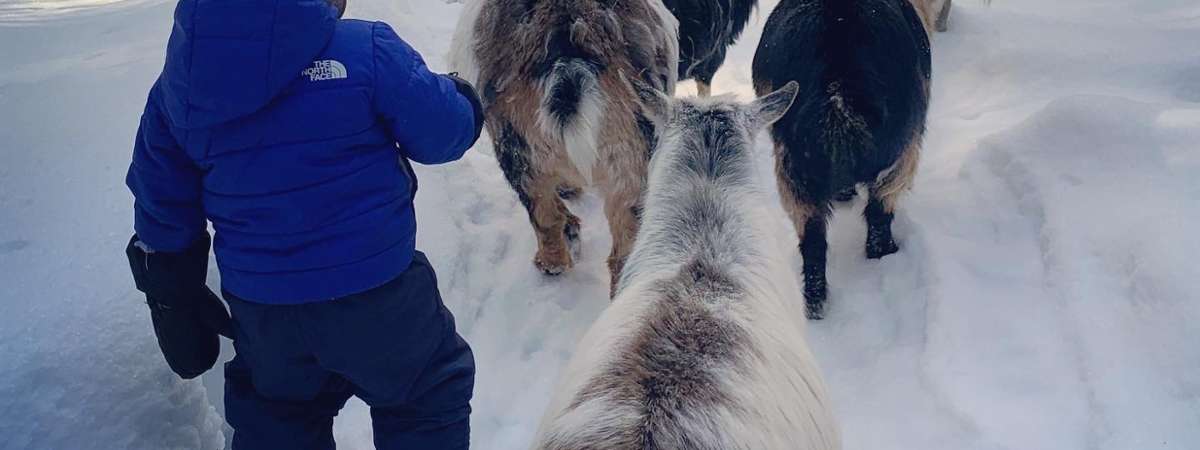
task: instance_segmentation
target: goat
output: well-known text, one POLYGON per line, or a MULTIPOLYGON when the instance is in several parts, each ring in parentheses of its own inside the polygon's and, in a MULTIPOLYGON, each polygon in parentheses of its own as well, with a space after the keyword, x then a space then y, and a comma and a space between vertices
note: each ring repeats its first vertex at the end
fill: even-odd
POLYGON ((642 226, 615 299, 585 335, 562 376, 535 438, 534 450, 600 450, 687 449, 694 450, 822 450, 840 448, 840 437, 820 371, 806 343, 803 309, 787 301, 798 281, 763 218, 769 216, 766 190, 755 170, 753 150, 756 133, 785 114, 798 90, 793 83, 746 106, 721 98, 676 101, 648 88, 642 91, 659 127, 658 143, 651 164, 642 226))
POLYGON ((700 96, 709 96, 714 75, 725 61, 727 48, 735 43, 747 24, 757 0, 663 0, 665 5, 679 21, 679 34, 680 56, 678 76, 680 80, 695 78, 700 96))
POLYGON ((752 65, 755 90, 763 95, 792 80, 800 83, 802 95, 786 116, 772 126, 779 189, 783 204, 795 225, 804 262, 804 291, 810 318, 821 319, 828 290, 826 276, 826 224, 831 211, 831 201, 841 193, 852 192, 858 184, 869 184, 869 197, 864 214, 867 224, 866 255, 874 260, 900 250, 892 237, 891 226, 899 197, 911 186, 918 162, 929 99, 931 65, 928 35, 918 13, 908 1, 886 0, 783 0, 769 17, 752 65))
POLYGON ((574 191, 585 184, 596 184, 602 193, 613 243, 608 263, 613 287, 636 235, 653 131, 631 82, 641 82, 670 93, 674 91, 678 61, 677 21, 658 0, 483 0, 469 7, 460 22, 451 56, 481 91, 489 131, 500 167, 526 210, 539 242, 534 264, 547 275, 557 275, 573 267, 572 248, 579 238, 580 221, 564 204, 559 191, 574 191))

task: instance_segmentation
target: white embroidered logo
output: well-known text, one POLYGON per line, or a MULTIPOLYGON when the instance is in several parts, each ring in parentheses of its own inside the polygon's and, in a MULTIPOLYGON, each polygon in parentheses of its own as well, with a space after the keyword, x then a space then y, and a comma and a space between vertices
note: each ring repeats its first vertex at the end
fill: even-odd
POLYGON ((346 68, 341 62, 334 60, 319 60, 313 62, 313 66, 302 71, 302 75, 308 77, 309 81, 319 81, 339 79, 345 79, 349 77, 346 68))

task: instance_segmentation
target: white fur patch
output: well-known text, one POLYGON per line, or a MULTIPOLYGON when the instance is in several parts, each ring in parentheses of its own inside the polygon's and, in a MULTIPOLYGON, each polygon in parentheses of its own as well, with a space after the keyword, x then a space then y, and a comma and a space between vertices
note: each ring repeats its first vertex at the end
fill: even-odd
POLYGON ((565 68, 556 70, 544 80, 542 87, 542 101, 538 113, 538 123, 545 133, 563 142, 569 159, 589 185, 593 181, 592 172, 599 158, 598 140, 599 134, 607 103, 604 93, 599 89, 598 82, 592 73, 582 77, 581 95, 576 113, 566 124, 560 124, 557 118, 550 116, 547 106, 552 99, 554 88, 563 76, 578 75, 571 70, 585 70, 581 68, 565 68))

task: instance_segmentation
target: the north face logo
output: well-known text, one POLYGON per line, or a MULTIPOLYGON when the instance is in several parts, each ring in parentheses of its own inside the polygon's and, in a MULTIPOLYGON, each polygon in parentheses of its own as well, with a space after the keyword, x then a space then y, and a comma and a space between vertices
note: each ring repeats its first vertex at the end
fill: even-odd
POLYGON ((348 77, 347 71, 345 67, 341 62, 334 60, 319 60, 313 62, 313 66, 302 71, 302 75, 308 77, 309 81, 319 81, 339 79, 344 79, 348 77))

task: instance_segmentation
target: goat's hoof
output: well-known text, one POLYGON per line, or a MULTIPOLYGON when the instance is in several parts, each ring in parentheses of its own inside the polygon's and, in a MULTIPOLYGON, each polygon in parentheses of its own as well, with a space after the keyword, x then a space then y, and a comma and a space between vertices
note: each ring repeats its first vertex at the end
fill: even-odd
POLYGON ((807 315, 810 320, 820 320, 824 318, 824 312, 828 291, 828 287, 825 279, 806 279, 804 291, 807 315))
POLYGON ((899 247, 894 239, 890 239, 870 240, 869 241, 866 246, 866 254, 869 259, 880 259, 885 256, 893 254, 899 251, 899 247))
POLYGON ((566 265, 553 265, 541 263, 535 263, 544 275, 551 276, 557 276, 562 274, 567 271, 569 267, 566 265))
POLYGON ((556 276, 560 275, 568 270, 572 267, 572 262, 570 256, 565 254, 557 257, 548 257, 540 255, 534 259, 534 265, 546 275, 551 276, 556 276))
POLYGON ((839 192, 833 197, 836 202, 848 202, 853 200, 857 195, 857 190, 853 187, 839 192))
POLYGON ((808 303, 806 306, 806 315, 809 320, 824 320, 824 302, 820 303, 808 303))

